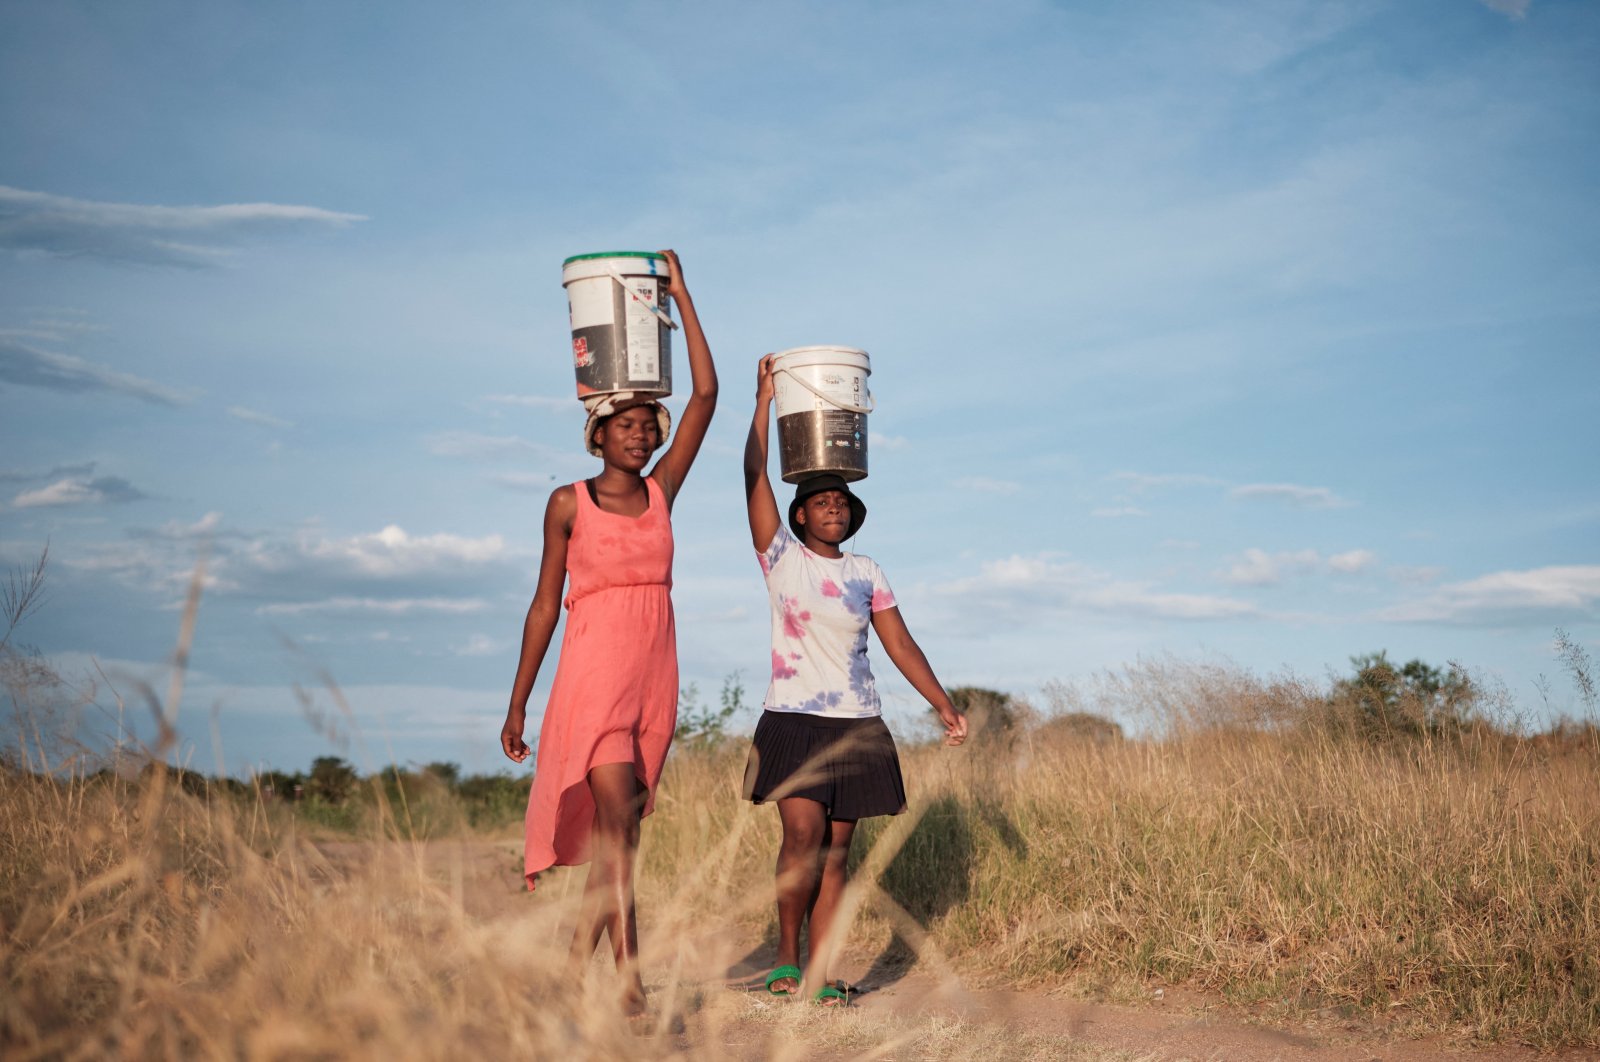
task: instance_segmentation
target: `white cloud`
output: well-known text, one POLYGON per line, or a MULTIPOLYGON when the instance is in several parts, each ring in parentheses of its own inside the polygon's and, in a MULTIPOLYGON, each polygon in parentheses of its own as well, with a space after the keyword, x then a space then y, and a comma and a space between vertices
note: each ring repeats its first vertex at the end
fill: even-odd
POLYGON ((1314 549, 1269 553, 1258 548, 1248 548, 1220 576, 1227 581, 1239 585, 1263 586, 1276 585, 1291 576, 1325 571, 1343 574, 1355 574, 1369 568, 1376 556, 1368 550, 1350 550, 1324 558, 1314 549))
POLYGON ((1270 554, 1258 548, 1249 548, 1244 551, 1240 557, 1222 576, 1226 581, 1240 585, 1264 586, 1278 584, 1286 575, 1306 572, 1315 569, 1321 560, 1316 550, 1287 551, 1270 554))
POLYGON ((1480 0, 1485 6, 1515 21, 1524 20, 1531 5, 1531 0, 1480 0))
POLYGON ((1198 486, 1216 486, 1224 482, 1214 477, 1201 474, 1150 474, 1127 471, 1118 471, 1106 478, 1127 484, 1128 489, 1135 494, 1162 488, 1198 486))
POLYGON ((0 483, 23 483, 61 476, 82 477, 92 475, 97 465, 93 461, 75 465, 58 465, 46 471, 35 471, 20 469, 12 469, 0 470, 0 483))
POLYGON ((1395 582, 1417 585, 1423 585, 1437 582, 1445 573, 1445 569, 1438 566, 1391 566, 1386 573, 1395 582))
POLYGON ((398 614, 472 611, 535 566, 529 557, 516 555, 499 535, 473 537, 444 533, 416 535, 394 524, 375 532, 336 537, 314 526, 289 537, 224 527, 214 512, 196 523, 173 522, 156 529, 129 529, 126 541, 80 546, 61 554, 62 564, 82 570, 100 572, 131 588, 160 594, 169 601, 181 598, 203 540, 207 554, 207 592, 248 600, 263 614, 362 612, 398 614))
POLYGON ((395 615, 408 615, 418 613, 466 614, 481 611, 488 606, 484 600, 477 598, 401 598, 391 599, 343 596, 317 601, 268 604, 255 610, 259 615, 300 615, 320 613, 373 613, 395 615))
POLYGON ((278 429, 289 429, 294 427, 293 422, 242 406, 232 406, 227 409, 228 415, 244 421, 266 427, 278 429))
POLYGON ((52 507, 133 502, 147 497, 126 480, 119 477, 102 476, 91 479, 87 477, 69 477, 38 489, 17 494, 12 503, 15 508, 52 507))
POLYGON ((180 406, 190 401, 190 395, 134 375, 120 372, 71 355, 57 353, 0 337, 0 381, 20 385, 72 393, 107 392, 166 406, 180 406))
POLYGON ((869 444, 872 449, 895 451, 905 449, 909 444, 909 440, 903 436, 869 431, 869 444))
POLYGON ((1013 556, 981 563, 979 576, 956 580, 936 588, 938 592, 960 603, 961 607, 991 610, 1020 622, 1024 612, 1090 611, 1166 619, 1205 620, 1235 618, 1259 614, 1254 604, 1227 597, 1157 591, 1148 582, 1119 580, 1103 572, 1047 554, 1013 556))
POLYGON ((1356 574, 1369 569, 1376 560, 1376 556, 1372 551, 1361 549, 1356 549, 1332 555, 1328 559, 1327 563, 1332 570, 1345 574, 1356 574))
POLYGON ((228 253, 224 245, 255 233, 304 227, 337 228, 367 219, 360 215, 335 212, 312 207, 263 203, 168 207, 84 200, 0 186, 0 246, 66 257, 92 257, 125 262, 198 268, 217 264, 228 253))
POLYGON ((456 655, 474 657, 495 655, 503 650, 508 645, 504 641, 495 639, 480 633, 474 633, 465 644, 457 646, 454 650, 456 655))
POLYGON ((1399 622, 1514 623, 1545 623, 1569 618, 1592 618, 1600 602, 1600 565, 1571 565, 1496 572, 1467 581, 1442 585, 1425 597, 1392 606, 1379 614, 1381 619, 1399 622))
POLYGON ((305 533, 300 536, 293 551, 260 550, 254 557, 266 570, 272 570, 297 558, 325 563, 357 575, 381 579, 403 578, 423 572, 462 565, 480 565, 500 560, 506 556, 505 540, 496 533, 477 539, 445 533, 413 536, 397 525, 390 525, 377 532, 336 539, 305 533))
POLYGON ((1323 487, 1310 487, 1293 484, 1247 484, 1231 488, 1228 495, 1232 498, 1254 500, 1285 501, 1299 508, 1324 509, 1350 507, 1353 503, 1336 495, 1331 489, 1323 487))

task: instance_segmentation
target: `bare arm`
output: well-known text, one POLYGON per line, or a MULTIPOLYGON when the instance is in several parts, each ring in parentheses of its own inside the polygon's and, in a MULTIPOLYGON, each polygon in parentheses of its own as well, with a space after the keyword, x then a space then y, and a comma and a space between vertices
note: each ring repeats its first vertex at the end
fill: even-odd
POLYGON ((962 743, 967 735, 967 719, 957 712, 934 674, 921 649, 911 635, 897 606, 872 613, 873 627, 886 652, 899 671, 934 708, 946 731, 946 744, 954 746, 962 743))
POLYGON ((670 507, 698 453, 715 410, 718 392, 718 383, 713 360, 691 297, 684 282, 678 257, 673 250, 663 250, 669 265, 668 292, 675 302, 682 323, 691 371, 692 391, 670 444, 657 461, 650 474, 662 488, 670 507))
POLYGON ((547 506, 544 523, 544 542, 537 587, 525 620, 522 645, 507 717, 501 733, 502 750, 513 761, 522 763, 531 752, 524 739, 527 703, 559 617, 566 576, 566 559, 576 508, 576 499, 572 486, 565 485, 552 492, 547 506))
POLYGON ((779 528, 779 514, 775 496, 767 474, 768 461, 770 408, 774 393, 771 364, 774 356, 769 353, 759 361, 755 411, 744 454, 744 473, 749 523, 754 547, 758 552, 765 551, 771 544, 779 528))

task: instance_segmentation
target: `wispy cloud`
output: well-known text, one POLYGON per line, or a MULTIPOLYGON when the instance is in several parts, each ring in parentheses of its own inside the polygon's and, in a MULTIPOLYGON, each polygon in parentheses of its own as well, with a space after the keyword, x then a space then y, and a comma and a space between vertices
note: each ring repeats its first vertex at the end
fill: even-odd
POLYGON ((1090 514, 1092 518, 1106 519, 1140 517, 1145 517, 1149 515, 1147 511, 1134 506, 1125 505, 1121 506, 1102 507, 1091 510, 1090 514))
POLYGON ((189 395, 134 375, 120 372, 77 357, 45 350, 32 345, 0 337, 0 382, 72 393, 104 392, 135 398, 155 404, 177 407, 190 401, 189 395))
POLYGON ((1164 488, 1221 485, 1223 481, 1213 476, 1201 474, 1172 473, 1152 474, 1129 471, 1117 471, 1106 478, 1125 484, 1129 491, 1136 494, 1164 488))
POLYGON ((573 413, 579 408, 577 400, 572 397, 559 397, 536 395, 501 394, 484 396, 484 401, 492 404, 558 411, 573 413))
POLYGON ((0 470, 0 483, 27 483, 61 476, 80 477, 92 475, 96 467, 92 461, 75 465, 58 465, 46 471, 32 471, 16 469, 0 470))
POLYGON ((1376 555, 1368 550, 1358 549, 1335 554, 1328 558, 1328 566, 1334 571, 1345 574, 1357 574, 1370 568, 1376 560, 1376 555))
POLYGON ((67 477, 45 487, 17 494, 12 503, 15 508, 55 507, 85 505, 127 503, 148 497, 121 477, 104 476, 95 478, 81 477, 67 477))
POLYGON ((543 492, 551 488, 556 482, 556 477, 549 473, 521 472, 509 472, 491 476, 489 480, 497 485, 513 490, 524 491, 543 492))
POLYGON ((1246 500, 1281 501, 1300 508, 1317 509, 1327 509, 1351 507, 1354 503, 1338 496, 1329 488, 1283 483, 1271 484, 1247 484, 1231 488, 1228 493, 1231 498, 1246 500))
POLYGON ((265 427, 277 429, 289 429, 294 427, 293 422, 242 406, 232 406, 227 409, 228 415, 243 421, 265 427))
POLYGON ((1148 582, 1119 580, 1104 572, 1049 554, 1015 555, 982 563, 978 575, 937 586, 938 593, 960 603, 962 607, 1005 616, 1020 623, 1024 617, 1086 611, 1149 618, 1184 620, 1218 620, 1258 615, 1259 610, 1249 602, 1223 596, 1161 591, 1148 582))
POLYGON ((1440 622, 1473 624, 1548 623, 1571 619, 1593 619, 1600 604, 1600 565, 1568 565, 1496 572, 1466 581, 1442 585, 1424 597, 1395 605, 1379 613, 1381 619, 1399 622, 1440 622))
POLYGON ((957 478, 952 485, 960 489, 1000 495, 1013 495, 1019 492, 1023 487, 1020 483, 1013 481, 981 476, 957 478))
POLYGON ((903 436, 877 432, 869 432, 869 444, 873 449, 895 451, 906 448, 909 444, 909 440, 903 436))
POLYGON ((85 200, 0 186, 0 246, 64 257, 91 257, 123 262, 202 269, 218 263, 228 254, 228 246, 247 236, 285 229, 343 227, 366 217, 303 206, 261 203, 168 207, 85 200))
POLYGON ((276 603, 262 606, 255 611, 262 615, 301 615, 317 613, 369 613, 393 615, 420 613, 466 614, 482 611, 488 605, 482 598, 387 598, 342 596, 317 601, 276 603))
POLYGON ((540 446, 518 436, 506 435, 491 435, 467 431, 449 431, 432 434, 425 439, 425 445, 429 452, 437 456, 477 459, 491 459, 526 456, 541 451, 540 446))
POLYGON ((1506 16, 1515 21, 1524 20, 1531 5, 1531 0, 1481 0, 1484 6, 1506 16))
POLYGON ((1371 551, 1359 549, 1342 552, 1324 558, 1317 550, 1309 549, 1269 553, 1258 548, 1250 548, 1243 551, 1221 575, 1224 580, 1235 585, 1260 586, 1277 585, 1290 576, 1330 572, 1341 575, 1354 575, 1369 568, 1376 559, 1371 551))
POLYGON ((1224 580, 1237 585, 1262 586, 1279 584, 1287 575, 1312 570, 1320 563, 1320 555, 1314 550, 1289 551, 1270 554, 1258 548, 1251 548, 1245 550, 1223 575, 1224 580))

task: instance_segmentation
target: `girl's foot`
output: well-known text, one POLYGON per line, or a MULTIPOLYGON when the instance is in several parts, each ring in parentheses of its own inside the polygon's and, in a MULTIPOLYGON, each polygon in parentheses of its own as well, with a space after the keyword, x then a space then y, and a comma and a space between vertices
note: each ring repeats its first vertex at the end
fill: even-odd
POLYGON ((815 995, 811 1001, 815 1004, 821 1006, 844 1006, 848 1004, 848 993, 833 983, 827 983, 815 995))
POLYGON ((765 980, 766 988, 771 995, 787 997, 794 995, 800 987, 801 972, 798 967, 791 964, 785 964, 777 967, 768 974, 765 980))

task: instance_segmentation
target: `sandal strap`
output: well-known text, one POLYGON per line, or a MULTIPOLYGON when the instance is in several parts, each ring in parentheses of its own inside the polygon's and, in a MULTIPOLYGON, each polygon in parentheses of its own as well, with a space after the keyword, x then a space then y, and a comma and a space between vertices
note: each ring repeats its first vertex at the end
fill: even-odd
POLYGON ((769 992, 782 995, 789 994, 791 990, 774 990, 773 985, 778 981, 791 978, 798 984, 802 978, 802 971, 795 965, 781 965, 772 970, 765 979, 765 984, 769 992))

